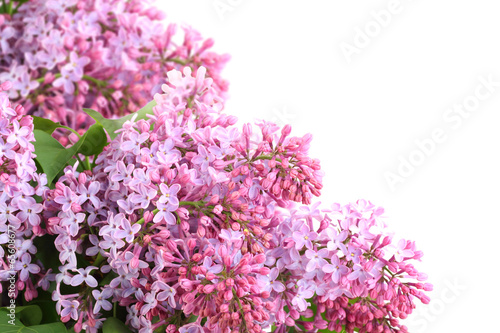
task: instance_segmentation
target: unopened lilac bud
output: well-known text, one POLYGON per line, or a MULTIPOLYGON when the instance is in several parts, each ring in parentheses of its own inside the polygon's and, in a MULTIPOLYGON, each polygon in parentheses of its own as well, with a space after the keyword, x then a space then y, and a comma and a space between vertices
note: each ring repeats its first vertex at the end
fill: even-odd
POLYGON ((193 238, 189 238, 187 241, 188 248, 191 250, 194 250, 195 249, 197 245, 197 241, 193 238))
POLYGON ((215 289, 215 285, 211 284, 206 284, 208 285, 203 286, 203 292, 207 294, 212 293, 215 289))
POLYGON ((89 90, 89 85, 87 81, 83 80, 82 80, 77 83, 79 92, 84 95, 87 95, 89 90))
POLYGON ((224 292, 224 298, 226 301, 230 301, 233 297, 233 295, 232 290, 228 290, 224 292))
POLYGON ((251 124, 247 123, 243 125, 243 133, 246 137, 250 137, 252 133, 252 128, 251 124))
POLYGON ((259 270, 259 274, 263 275, 267 275, 266 276, 270 273, 270 269, 267 267, 261 267, 259 270))
POLYGON ((292 308, 293 309, 290 309, 289 313, 292 318, 296 320, 301 317, 300 316, 300 315, 298 311, 292 308))
POLYGON ((197 231, 197 233, 198 237, 203 238, 205 236, 206 232, 204 227, 202 226, 198 226, 197 231))
POLYGON ((106 106, 108 103, 105 97, 103 96, 98 96, 96 100, 97 105, 101 108, 107 107, 106 106))
POLYGON ((313 329, 314 328, 314 324, 311 322, 303 322, 304 329, 307 331, 309 331, 313 329))
POLYGON ((245 275, 250 273, 252 270, 251 266, 249 265, 246 265, 242 266, 239 270, 239 271, 241 274, 245 274, 245 275))
MULTIPOLYGON (((7 81, 3 82, 0 86, 1 90, 4 91, 10 90, 12 87, 12 83, 10 81, 7 81)), ((2 17, 3 19, 3 16, 2 17)))
POLYGON ((173 241, 174 240, 168 239, 165 244, 166 246, 169 250, 169 251, 174 252, 175 252, 177 248, 177 244, 173 241))
POLYGON ((150 124, 143 119, 142 119, 137 122, 137 125, 141 133, 148 133, 150 129, 150 124))
POLYGON ((281 134, 286 137, 287 136, 291 133, 292 128, 290 124, 286 124, 283 128, 282 127, 281 134))
POLYGON ((185 220, 189 219, 189 212, 186 208, 182 207, 179 207, 176 212, 181 220, 185 220))
POLYGON ((187 279, 181 279, 179 284, 184 290, 188 291, 188 292, 192 290, 194 286, 193 282, 187 279))
POLYGON ((25 114, 25 110, 23 106, 21 105, 17 105, 15 108, 15 112, 19 115, 23 115, 25 114))

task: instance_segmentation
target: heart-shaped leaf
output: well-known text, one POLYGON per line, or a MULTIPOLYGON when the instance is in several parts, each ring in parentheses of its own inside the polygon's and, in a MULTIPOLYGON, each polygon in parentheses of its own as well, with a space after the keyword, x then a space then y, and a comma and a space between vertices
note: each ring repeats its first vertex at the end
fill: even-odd
POLYGON ((21 322, 27 326, 37 325, 41 323, 42 317, 42 312, 39 306, 33 305, 30 305, 26 306, 17 306, 15 309, 16 315, 17 313, 20 317, 21 322))
POLYGON ((91 156, 100 154, 105 146, 107 145, 108 141, 106 134, 101 124, 96 123, 90 127, 83 137, 82 136, 83 141, 78 151, 78 153, 82 154, 86 156, 91 156))
POLYGON ((33 306, 17 307, 12 311, 7 308, 0 308, 0 332, 5 333, 68 333, 65 326, 62 322, 39 325, 27 326, 20 319, 26 320, 26 317, 30 315, 35 315, 36 317, 28 320, 31 322, 35 322, 41 320, 41 310, 37 306, 31 305, 33 306), (26 311, 26 316, 22 313, 26 311), (33 309, 38 308, 38 310, 33 309))
POLYGON ((58 141, 45 131, 39 130, 34 130, 35 140, 34 144, 36 157, 37 161, 42 168, 43 173, 47 174, 47 183, 50 185, 59 172, 60 172, 67 166, 68 160, 69 162, 79 149, 84 140, 81 139, 71 147, 66 149, 58 141))
POLYGON ((34 129, 43 131, 49 134, 51 134, 58 128, 63 128, 73 132, 75 132, 74 130, 70 128, 59 123, 60 122, 56 123, 48 119, 35 116, 32 116, 33 119, 34 129))
POLYGON ((152 108, 157 105, 154 99, 145 106, 136 112, 117 119, 108 119, 104 117, 98 112, 94 110, 90 109, 82 109, 90 116, 99 124, 104 128, 110 137, 112 139, 116 138, 117 134, 116 131, 122 128, 123 124, 128 120, 132 119, 132 118, 136 113, 137 115, 136 121, 142 119, 147 119, 147 114, 153 114, 152 108))

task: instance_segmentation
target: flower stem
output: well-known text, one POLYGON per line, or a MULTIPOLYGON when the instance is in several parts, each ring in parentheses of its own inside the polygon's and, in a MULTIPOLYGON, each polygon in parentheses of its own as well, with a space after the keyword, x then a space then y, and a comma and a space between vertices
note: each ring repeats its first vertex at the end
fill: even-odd
MULTIPOLYGON (((41 77, 35 80, 36 81, 40 83, 43 83, 45 79, 45 77, 41 77)), ((60 78, 62 76, 61 73, 58 73, 54 74, 54 79, 60 78)))
POLYGON ((14 14, 13 13, 13 2, 12 0, 10 1, 9 2, 7 9, 7 13, 10 15, 14 14))
POLYGON ((106 258, 99 252, 96 259, 93 264, 94 266, 99 267, 100 265, 106 258))
POLYGON ((92 169, 91 166, 89 156, 86 156, 85 161, 87 166, 87 170, 91 170, 92 169))
POLYGON ((204 206, 206 203, 203 201, 195 201, 197 202, 191 201, 180 201, 178 206, 187 205, 193 206, 199 208, 197 207, 204 206))
POLYGON ((170 61, 178 64, 185 65, 187 64, 187 62, 182 60, 178 58, 170 58, 165 60, 170 61))
POLYGON ((109 82, 101 80, 95 78, 88 75, 83 75, 82 79, 90 81, 97 85, 97 86, 102 87, 107 86, 109 82))

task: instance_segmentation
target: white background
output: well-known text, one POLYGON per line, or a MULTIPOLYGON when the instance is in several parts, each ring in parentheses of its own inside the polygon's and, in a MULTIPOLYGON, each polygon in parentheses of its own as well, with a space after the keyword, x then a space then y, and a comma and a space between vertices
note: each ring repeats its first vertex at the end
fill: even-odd
POLYGON ((419 268, 429 274, 429 281, 435 285, 435 291, 430 294, 434 301, 430 306, 418 306, 412 320, 406 321, 411 333, 430 332, 497 332, 499 288, 498 250, 500 145, 500 86, 460 123, 443 119, 448 109, 467 100, 472 103, 476 88, 481 85, 480 76, 500 83, 500 31, 499 6, 495 0, 460 1, 400 0, 398 10, 382 28, 370 13, 389 9, 391 1, 290 1, 210 0, 170 1, 160 0, 156 3, 167 12, 169 21, 190 24, 205 36, 215 38, 215 51, 232 54, 232 59, 223 73, 230 82, 230 97, 225 112, 238 116, 242 124, 257 118, 292 123, 294 134, 314 133, 311 155, 320 158, 325 173, 322 203, 326 206, 334 202, 344 203, 363 198, 385 207, 389 225, 399 237, 415 240, 425 255, 419 268), (397 174, 401 158, 408 160, 411 156, 420 164, 391 189, 385 177, 386 172, 397 174), (415 141, 429 139, 434 129, 440 129, 447 138, 422 160, 415 141), (372 37, 348 60, 340 48, 343 42, 354 46, 358 29, 370 28, 372 37), (217 10, 215 5, 228 6, 225 11, 217 10))

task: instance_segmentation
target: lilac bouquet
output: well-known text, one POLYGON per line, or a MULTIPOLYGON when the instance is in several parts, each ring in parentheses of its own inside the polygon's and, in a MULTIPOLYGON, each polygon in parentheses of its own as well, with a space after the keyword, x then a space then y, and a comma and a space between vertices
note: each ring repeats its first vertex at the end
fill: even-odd
MULTIPOLYGON (((217 71, 195 61, 168 70, 154 99, 148 103, 126 94, 122 96, 124 106, 128 99, 143 107, 121 118, 120 104, 107 104, 110 112, 85 108, 85 104, 65 104, 67 108, 90 119, 72 128, 73 123, 33 115, 32 109, 43 113, 43 103, 37 106, 32 101, 64 95, 64 104, 72 101, 56 85, 57 70, 62 72, 67 63, 55 68, 54 80, 44 88, 34 87, 23 97, 16 84, 6 81, 0 85, 0 275, 4 307, 0 309, 0 332, 164 332, 168 333, 237 332, 409 332, 399 320, 411 314, 418 298, 422 303, 430 302, 424 291, 433 290, 425 274, 418 272, 413 263, 423 256, 413 241, 396 238, 386 226, 383 209, 365 200, 343 205, 322 206, 312 198, 320 196, 323 175, 319 160, 308 156, 312 135, 293 136, 289 124, 282 128, 266 121, 238 126, 236 117, 223 113, 226 88, 217 71)), ((121 91, 143 91, 143 79, 122 84, 121 91)), ((141 3, 137 1, 96 2, 96 6, 124 3, 132 14, 141 3)), ((91 100, 108 89, 101 85, 88 90, 85 100, 95 107, 91 100)), ((82 73, 89 73, 105 56, 102 52, 95 62, 80 64, 82 73)), ((70 13, 85 10, 87 3, 73 1, 70 13)), ((15 16, 27 6, 40 1, 21 2, 15 16)), ((47 9, 64 5, 58 1, 46 1, 47 9)), ((27 75, 31 78, 39 72, 48 75, 43 66, 27 75)), ((74 85, 76 90, 84 80, 83 75, 74 85)), ((80 17, 75 20, 77 26, 87 22, 80 17)), ((74 59, 82 59, 84 55, 75 51, 74 59)), ((2 57, 2 64, 11 59, 2 57)))

